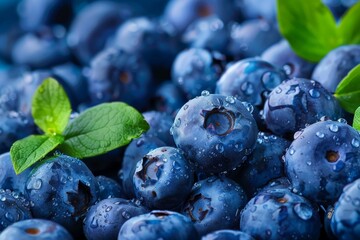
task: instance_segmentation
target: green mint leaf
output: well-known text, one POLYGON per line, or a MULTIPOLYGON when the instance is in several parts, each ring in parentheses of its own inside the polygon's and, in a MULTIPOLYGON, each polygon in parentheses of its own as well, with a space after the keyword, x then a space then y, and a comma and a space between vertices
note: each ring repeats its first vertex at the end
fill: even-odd
POLYGON ((354 115, 353 123, 353 127, 357 130, 360 131, 360 107, 358 107, 355 112, 354 115))
POLYGON ((138 111, 125 103, 117 102, 112 103, 104 103, 86 110, 76 118, 68 125, 63 134, 65 138, 64 143, 59 146, 59 149, 66 154, 79 158, 95 156, 128 144, 131 140, 140 136, 145 131, 149 129, 149 125, 138 111))
POLYGON ((341 44, 341 39, 339 36, 339 31, 337 27, 336 22, 330 10, 323 4, 321 0, 277 0, 277 8, 279 29, 281 33, 288 41, 295 53, 301 57, 309 61, 316 62, 320 61, 327 53, 341 44))
POLYGON ((53 150, 60 144, 65 140, 61 135, 32 135, 17 141, 11 146, 10 153, 15 172, 17 175, 32 165, 46 156, 50 152, 53 150))
POLYGON ((341 106, 347 111, 351 113, 354 113, 356 109, 360 106, 360 64, 359 64, 351 70, 348 74, 338 85, 334 95, 340 103, 341 106))
POLYGON ((339 25, 339 29, 342 39, 343 42, 347 44, 359 44, 360 42, 360 31, 359 27, 360 19, 360 2, 358 2, 350 8, 347 12, 343 17, 339 25))
POLYGON ((71 112, 71 108, 69 100, 64 90, 60 84, 54 79, 48 78, 38 87, 33 97, 32 106, 32 113, 35 123, 47 134, 61 134, 64 130, 68 123, 71 112))

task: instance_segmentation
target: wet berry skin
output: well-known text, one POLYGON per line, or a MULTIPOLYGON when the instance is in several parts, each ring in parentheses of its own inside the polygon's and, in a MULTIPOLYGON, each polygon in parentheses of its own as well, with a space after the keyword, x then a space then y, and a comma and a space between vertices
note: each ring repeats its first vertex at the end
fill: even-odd
POLYGON ((194 180, 193 166, 184 157, 180 149, 172 147, 161 147, 153 150, 148 153, 137 163, 135 172, 133 178, 134 189, 136 197, 142 201, 144 205, 151 209, 162 209, 171 210, 175 209, 182 204, 190 193, 194 180))
POLYGON ((285 39, 275 44, 270 47, 262 53, 261 58, 262 59, 270 63, 279 68, 283 68, 284 70, 290 78, 296 77, 303 78, 310 78, 313 70, 316 64, 307 61, 299 57, 295 53, 291 48, 289 44, 285 39))
POLYGON ((152 86, 151 83, 152 75, 149 67, 142 58, 134 54, 129 54, 122 50, 114 48, 109 48, 102 51, 91 61, 91 65, 88 77, 88 85, 90 98, 93 103, 102 103, 112 101, 123 101, 136 108, 141 109, 146 107, 150 98, 152 86))
POLYGON ((43 219, 29 219, 27 220, 20 221, 13 224, 4 230, 0 235, 0 240, 20 240, 18 239, 35 240, 73 240, 73 239, 69 232, 63 227, 59 224, 55 223, 55 222, 43 219))
POLYGON ((82 220, 85 215, 88 208, 95 203, 98 197, 98 185, 94 176, 91 172, 81 160, 64 155, 60 155, 52 158, 36 168, 29 176, 26 187, 26 191, 29 198, 33 203, 31 210, 35 218, 42 218, 54 221, 62 225, 75 236, 81 235, 81 228, 82 220))
POLYGON ((338 85, 343 78, 347 75, 350 70, 360 63, 360 45, 348 45, 339 47, 329 52, 318 64, 315 68, 312 75, 312 79, 316 80, 322 84, 329 92, 334 93, 338 85))
POLYGON ((236 59, 250 58, 259 56, 269 47, 280 40, 281 36, 277 28, 271 23, 264 19, 254 19, 245 21, 240 24, 236 23, 231 25, 230 35, 231 37, 228 46, 228 53, 236 59))
POLYGON ((281 136, 289 136, 309 124, 315 123, 324 117, 335 120, 339 119, 342 115, 342 109, 336 99, 319 83, 315 81, 301 78, 295 78, 282 83, 273 89, 265 103, 263 112, 266 125, 274 134, 281 136))
POLYGON ((220 54, 212 53, 208 50, 197 48, 191 48, 183 51, 178 54, 176 58, 172 67, 172 79, 175 84, 182 90, 188 99, 191 99, 201 94, 201 92, 205 90, 211 92, 209 93, 214 93, 216 85, 216 83, 220 77, 223 71, 223 67, 222 60, 223 56, 220 54))
POLYGON ((340 240, 352 240, 359 239, 360 233, 359 222, 360 224, 360 180, 359 178, 345 187, 339 199, 335 205, 333 214, 331 220, 331 229, 336 238, 340 240))
POLYGON ((0 189, 8 189, 19 192, 23 194, 25 193, 25 187, 27 179, 28 176, 32 169, 31 167, 19 174, 16 174, 11 160, 10 153, 11 152, 7 152, 0 155, 0 189))
POLYGON ((245 101, 250 103, 255 106, 259 106, 261 109, 264 102, 264 97, 266 95, 283 81, 287 79, 286 73, 279 69, 278 69, 269 63, 258 58, 248 58, 237 62, 228 68, 217 83, 216 86, 216 93, 233 96, 237 98, 241 101, 245 101))
POLYGON ((33 217, 31 211, 30 206, 31 202, 21 194, 15 191, 0 189, 0 232, 2 231, 10 225, 16 222, 27 219, 31 219, 33 217))
POLYGON ((147 122, 150 126, 150 129, 145 133, 144 134, 149 136, 152 137, 156 137, 160 139, 162 141, 168 146, 175 146, 175 144, 173 138, 170 133, 170 129, 174 121, 173 116, 167 113, 156 111, 149 111, 142 113, 142 114, 147 122))
POLYGON ((240 230, 245 232, 257 239, 267 239, 271 240, 280 239, 319 239, 321 223, 318 212, 308 200, 286 189, 275 189, 259 193, 248 202, 241 215, 240 224, 240 230))
POLYGON ((217 230, 226 229, 238 229, 240 213, 247 201, 247 196, 241 187, 235 181, 223 176, 219 177, 213 176, 197 182, 196 182, 183 208, 182 213, 190 219, 191 219, 200 235, 204 235, 217 230))
POLYGON ((118 236, 118 240, 151 240, 155 239, 172 240, 199 240, 200 238, 192 222, 187 218, 179 213, 170 211, 166 211, 154 210, 152 212, 134 217, 125 222, 121 228, 118 236))
POLYGON ((202 171, 206 173, 219 173, 224 171, 228 171, 242 164, 251 153, 255 146, 258 130, 254 119, 243 103, 233 97, 216 94, 209 94, 205 92, 204 95, 193 99, 187 102, 178 112, 171 130, 176 146, 184 151, 185 158, 194 162, 197 167, 202 171))
POLYGON ((259 132, 256 145, 254 151, 249 157, 247 161, 243 164, 237 172, 237 176, 236 180, 244 189, 249 196, 253 196, 255 192, 266 184, 271 180, 285 176, 283 163, 282 158, 290 144, 288 140, 278 137, 274 135, 259 132))
POLYGON ((116 239, 118 235, 120 229, 123 224, 129 219, 136 216, 143 214, 148 213, 148 210, 143 207, 132 202, 131 201, 119 198, 110 198, 101 201, 91 207, 87 213, 85 218, 83 227, 85 235, 87 240, 110 239, 116 239))
POLYGON ((360 137, 358 132, 353 128, 345 123, 334 121, 320 121, 307 127, 297 135, 295 139, 290 146, 285 155, 285 168, 286 174, 292 184, 293 190, 307 198, 320 203, 334 203, 340 195, 344 186, 360 177, 360 137))
POLYGON ((108 177, 100 175, 96 177, 99 187, 99 200, 101 200, 111 198, 124 198, 125 196, 124 190, 123 189, 121 185, 114 180, 108 177))
POLYGON ((130 144, 127 147, 125 151, 121 169, 120 168, 119 174, 125 194, 129 198, 133 198, 135 197, 133 181, 133 178, 136 167, 137 162, 141 160, 147 153, 159 147, 166 146, 166 144, 162 141, 156 137, 144 135, 139 138, 132 140, 130 144))
POLYGON ((212 232, 202 237, 201 240, 255 240, 251 236, 243 232, 235 230, 217 230, 219 231, 212 232))

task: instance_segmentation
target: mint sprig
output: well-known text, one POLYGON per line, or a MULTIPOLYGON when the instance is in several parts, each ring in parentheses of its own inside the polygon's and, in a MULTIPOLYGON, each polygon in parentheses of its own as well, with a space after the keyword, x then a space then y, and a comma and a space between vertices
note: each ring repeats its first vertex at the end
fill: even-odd
POLYGON ((120 102, 104 103, 89 109, 83 112, 76 118, 69 123, 69 119, 71 111, 70 102, 64 90, 58 82, 54 79, 48 77, 39 87, 33 96, 32 107, 32 114, 35 122, 44 133, 44 135, 32 135, 15 142, 10 149, 10 153, 15 172, 18 174, 25 170, 37 162, 43 159, 52 151, 56 149, 60 150, 65 154, 79 158, 84 158, 99 155, 127 144, 133 139, 138 137, 145 131, 149 129, 149 125, 144 119, 141 113, 132 107, 124 103, 120 102))
POLYGON ((343 79, 338 85, 334 95, 339 102, 342 107, 342 108, 351 113, 354 113, 356 110, 360 105, 360 64, 359 64, 350 71, 343 79))
POLYGON ((296 54, 305 59, 312 62, 318 62, 330 51, 342 45, 355 44, 360 44, 360 32, 358 29, 358 25, 360 21, 360 2, 354 5, 344 16, 342 20, 337 24, 331 12, 321 0, 277 0, 277 9, 279 28, 281 33, 287 40, 296 54))
POLYGON ((360 107, 358 107, 355 112, 354 115, 353 123, 353 127, 357 130, 360 131, 360 107))

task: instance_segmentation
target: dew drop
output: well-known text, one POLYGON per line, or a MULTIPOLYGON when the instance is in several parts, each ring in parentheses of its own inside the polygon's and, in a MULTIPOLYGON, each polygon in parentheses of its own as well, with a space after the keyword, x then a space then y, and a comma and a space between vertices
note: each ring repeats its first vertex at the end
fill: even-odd
POLYGON ((311 89, 310 88, 309 93, 312 98, 319 98, 320 96, 320 92, 317 90, 315 89, 311 89))
POLYGON ((316 136, 320 138, 324 138, 325 134, 321 132, 316 132, 316 136))
POLYGON ((356 139, 354 139, 356 138, 352 139, 351 143, 353 147, 358 148, 360 146, 360 142, 356 139))
POLYGON ((295 213, 302 219, 305 220, 309 220, 313 215, 313 210, 308 204, 302 203, 297 203, 296 205, 295 203, 294 209, 295 213))
POLYGON ((335 133, 338 132, 339 129, 337 125, 333 124, 331 124, 329 128, 330 130, 331 131, 335 133))
POLYGON ((33 185, 33 189, 38 190, 41 188, 42 184, 42 180, 40 179, 36 179, 33 185))
POLYGON ((210 92, 206 90, 204 90, 201 92, 201 96, 205 96, 203 97, 208 96, 210 95, 210 92))

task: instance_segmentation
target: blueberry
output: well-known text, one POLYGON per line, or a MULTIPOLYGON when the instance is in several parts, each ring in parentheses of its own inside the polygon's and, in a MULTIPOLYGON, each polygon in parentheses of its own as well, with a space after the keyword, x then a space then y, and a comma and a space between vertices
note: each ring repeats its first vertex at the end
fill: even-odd
POLYGON ((243 103, 233 97, 216 94, 209 94, 204 91, 204 95, 193 99, 189 101, 180 109, 170 130, 173 135, 176 146, 184 151, 185 158, 194 162, 200 170, 209 173, 217 173, 230 170, 242 164, 251 153, 255 146, 258 130, 254 119, 243 103))
POLYGON ((55 222, 43 219, 29 219, 27 220, 23 220, 15 223, 11 225, 3 231, 0 235, 0 240, 17 240, 21 239, 32 240, 30 239, 39 240, 59 240, 57 239, 66 240, 73 240, 73 239, 69 232, 63 227, 55 222))
POLYGON ((315 123, 324 117, 335 120, 339 119, 342 115, 342 110, 336 99, 318 82, 311 80, 299 78, 295 78, 284 82, 273 89, 265 103, 263 112, 266 125, 275 135, 288 136, 293 134, 297 131, 309 124, 315 123))
POLYGON ((104 176, 97 176, 96 179, 98 183, 99 187, 99 200, 101 200, 111 198, 124 198, 125 196, 124 190, 123 190, 121 185, 114 180, 108 177, 104 176))
POLYGON ((118 240, 150 240, 154 239, 173 240, 196 240, 200 239, 196 230, 193 224, 184 216, 178 213, 170 211, 166 211, 154 210, 152 212, 134 217, 125 222, 121 228, 118 236, 118 240))
POLYGON ((35 129, 33 121, 30 117, 21 113, 14 111, 0 111, 0 154, 10 151, 12 144, 16 141, 26 137, 34 133, 35 133, 35 129))
POLYGON ((267 96, 270 91, 272 90, 288 77, 286 75, 282 70, 276 68, 267 62, 257 58, 248 58, 237 62, 230 66, 221 77, 216 86, 216 93, 233 96, 239 99, 239 100, 248 102, 256 106, 262 107, 264 103, 263 98, 267 96))
POLYGON ((255 19, 251 20, 245 21, 240 24, 236 23, 231 26, 230 34, 231 38, 228 47, 228 53, 236 59, 240 59, 259 56, 268 48, 279 41, 281 38, 281 36, 274 24, 263 19, 255 19))
POLYGON ((310 78, 314 68, 316 64, 307 61, 303 59, 296 55, 296 53, 292 50, 290 45, 285 39, 275 44, 270 47, 262 53, 261 58, 279 68, 283 68, 287 75, 291 78, 295 77, 304 78, 310 78))
POLYGON ((125 53, 125 51, 113 48, 108 48, 98 54, 91 62, 91 67, 87 77, 90 97, 94 103, 100 103, 112 101, 123 101, 139 109, 144 109, 147 105, 151 95, 151 78, 152 80, 151 72, 147 64, 143 60, 142 58, 134 54, 125 53))
POLYGON ((45 0, 41 1, 35 0, 23 0, 19 6, 19 10, 20 24, 23 29, 27 31, 35 31, 40 28, 46 26, 50 26, 60 24, 67 26, 72 18, 73 12, 73 5, 71 0, 45 0))
POLYGON ((304 198, 286 189, 275 189, 260 193, 250 200, 242 212, 240 222, 240 230, 243 231, 257 239, 319 239, 320 231, 321 224, 318 212, 310 202, 304 198))
POLYGON ((148 153, 137 163, 135 172, 133 178, 134 190, 136 197, 142 201, 144 205, 151 209, 166 209, 171 210, 175 209, 182 204, 190 193, 194 180, 193 169, 190 163, 184 157, 181 151, 173 147, 161 147, 153 150, 148 153))
POLYGON ((188 27, 183 35, 182 39, 189 47, 196 48, 200 48, 207 49, 213 51, 217 51, 222 53, 226 53, 226 48, 228 44, 230 38, 230 34, 228 29, 222 20, 216 16, 210 16, 198 19, 188 27))
POLYGON ((23 220, 32 218, 32 214, 30 210, 30 206, 31 202, 16 191, 12 191, 8 189, 4 190, 5 189, 0 189, 0 232, 13 223, 23 220))
POLYGON ((170 134, 170 129, 172 125, 174 120, 173 117, 166 113, 164 113, 156 111, 149 111, 143 113, 144 119, 147 121, 150 126, 150 128, 145 134, 150 136, 151 137, 156 137, 160 139, 162 141, 168 146, 175 146, 175 144, 173 138, 170 134))
POLYGON ((353 128, 345 123, 336 121, 322 121, 313 124, 307 127, 297 135, 296 133, 296 138, 290 146, 285 155, 285 169, 288 177, 292 184, 293 190, 314 201, 321 203, 334 203, 340 195, 344 186, 349 183, 360 177, 360 173, 358 170, 360 166, 360 137, 358 132, 353 128))
POLYGON ((154 95, 151 100, 153 106, 156 110, 161 112, 165 112, 172 115, 175 115, 178 110, 187 102, 186 98, 182 91, 175 83, 170 80, 171 81, 165 81, 158 86, 154 95))
POLYGON ((242 10, 243 14, 246 19, 256 19, 260 18, 261 19, 265 19, 272 22, 276 22, 276 17, 277 19, 276 12, 276 0, 242 0, 242 10))
POLYGON ((133 53, 141 55, 150 66, 157 67, 170 68, 173 61, 177 53, 181 49, 175 37, 174 39, 160 23, 145 17, 138 17, 130 19, 125 22, 118 28, 114 38, 114 46, 124 50, 129 53, 133 53))
POLYGON ((267 184, 270 180, 282 177, 285 175, 284 170, 282 159, 283 156, 290 144, 290 142, 280 137, 273 135, 259 132, 256 145, 254 151, 249 157, 247 161, 243 164, 237 172, 237 176, 236 180, 244 189, 249 196, 253 196, 254 193, 260 188, 267 184))
POLYGON ((203 236, 201 240, 255 240, 251 236, 243 232, 235 230, 220 230, 213 232, 203 236))
POLYGON ((64 64, 56 66, 52 68, 52 76, 59 81, 60 84, 64 87, 67 94, 70 99, 71 104, 73 109, 76 109, 78 105, 84 102, 88 101, 89 97, 88 95, 88 91, 82 91, 88 88, 86 79, 83 75, 82 70, 76 65, 70 62, 64 64))
POLYGON ((269 181, 270 182, 258 191, 258 192, 262 192, 275 189, 291 189, 291 184, 288 178, 286 177, 282 177, 274 179, 273 179, 269 181))
POLYGON ((169 22, 176 28, 178 32, 183 32, 191 23, 197 19, 204 17, 213 15, 217 15, 220 19, 226 23, 236 20, 242 20, 241 11, 241 6, 237 5, 233 0, 200 0, 196 1, 192 0, 170 0, 164 11, 164 18, 169 22))
POLYGON ((28 66, 32 68, 46 68, 51 67, 58 64, 64 63, 70 59, 70 51, 66 44, 65 38, 66 30, 61 26, 56 26, 52 27, 44 27, 39 29, 35 32, 28 33, 21 37, 17 41, 13 47, 12 52, 12 59, 15 64, 23 65, 28 66))
POLYGON ((64 155, 58 155, 48 160, 41 165, 36 167, 29 176, 26 187, 26 191, 29 198, 34 204, 30 207, 35 218, 42 218, 54 221, 62 225, 75 236, 81 235, 81 226, 82 220, 85 215, 88 208, 95 203, 98 197, 98 185, 96 179, 91 172, 81 160, 64 155))
POLYGON ((223 72, 224 58, 221 54, 212 53, 204 49, 190 48, 179 53, 179 54, 176 58, 172 67, 172 79, 177 85, 181 89, 182 89, 188 99, 190 99, 200 95, 203 90, 207 90, 211 93, 214 93, 217 82, 223 72))
POLYGON ((92 58, 100 51, 104 48, 110 37, 114 35, 116 29, 123 21, 131 16, 130 11, 127 6, 111 1, 96 1, 86 6, 80 11, 72 22, 68 36, 67 41, 74 54, 82 64, 89 64, 92 58))
POLYGON ((117 239, 118 234, 121 227, 127 220, 139 215, 144 214, 148 212, 144 207, 137 205, 131 201, 119 198, 110 198, 101 201, 91 207, 87 213, 84 222, 83 227, 85 235, 87 240, 110 239, 117 239))
POLYGON ((197 182, 194 185, 190 195, 183 209, 182 213, 191 219, 200 235, 204 235, 217 230, 226 229, 234 229, 238 228, 240 213, 247 201, 247 196, 241 187, 235 182, 223 176, 219 177, 213 176, 197 182))
POLYGON ((322 84, 329 92, 334 93, 338 85, 343 78, 347 75, 350 70, 360 63, 360 45, 348 45, 339 47, 329 52, 318 64, 315 68, 312 75, 312 79, 316 80, 322 84))
POLYGON ((133 177, 136 169, 137 162, 141 160, 146 154, 152 150, 162 146, 165 146, 166 144, 158 138, 146 135, 139 138, 132 140, 128 146, 125 151, 124 156, 122 163, 122 167, 119 173, 125 194, 129 198, 135 197, 133 181, 133 177))
POLYGON ((360 220, 360 179, 358 179, 344 187, 343 191, 339 199, 335 205, 333 214, 331 220, 330 226, 333 233, 337 239, 342 240, 354 240, 359 238, 360 234, 360 230, 359 226, 360 220))
POLYGON ((33 168, 28 168, 23 172, 19 174, 16 174, 12 163, 10 154, 11 153, 7 152, 0 155, 0 188, 3 189, 9 189, 24 194, 25 192, 25 186, 27 179, 28 176, 32 169, 33 168))

